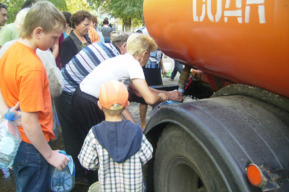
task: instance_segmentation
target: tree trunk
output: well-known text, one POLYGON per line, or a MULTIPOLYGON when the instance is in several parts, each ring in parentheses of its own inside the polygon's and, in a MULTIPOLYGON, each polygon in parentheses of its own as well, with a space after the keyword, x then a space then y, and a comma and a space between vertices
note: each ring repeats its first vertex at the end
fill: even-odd
POLYGON ((128 19, 123 19, 123 31, 126 32, 131 32, 131 18, 126 18, 128 19))

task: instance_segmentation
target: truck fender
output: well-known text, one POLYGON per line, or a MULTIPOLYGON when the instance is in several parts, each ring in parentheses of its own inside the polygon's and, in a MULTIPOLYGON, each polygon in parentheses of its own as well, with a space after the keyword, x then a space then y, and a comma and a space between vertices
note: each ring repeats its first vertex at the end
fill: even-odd
MULTIPOLYGON (((249 183, 246 174, 246 169, 249 164, 253 163, 260 166, 264 166, 273 173, 284 172, 288 172, 289 168, 289 119, 279 117, 288 117, 288 112, 252 97, 240 95, 228 95, 204 99, 182 104, 162 107, 152 116, 147 125, 145 133, 155 150, 154 155, 154 159, 146 166, 147 184, 150 191, 170 191, 169 188, 182 189, 181 191, 190 191, 192 185, 186 184, 187 188, 180 188, 185 183, 192 183, 192 178, 197 177, 194 181, 200 180, 205 191, 262 191, 263 189, 254 186, 249 183), (188 177, 190 173, 194 173, 193 177, 188 177), (166 146, 173 146, 170 148, 166 146)), ((284 178, 280 177, 273 181, 279 189, 285 189, 289 182, 284 182, 284 178)), ((196 188, 196 191, 202 189, 196 188)))

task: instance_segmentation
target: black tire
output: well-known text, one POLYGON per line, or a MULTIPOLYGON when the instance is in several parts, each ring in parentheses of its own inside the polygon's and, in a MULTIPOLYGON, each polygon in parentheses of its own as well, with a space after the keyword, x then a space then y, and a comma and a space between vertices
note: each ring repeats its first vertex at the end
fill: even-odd
POLYGON ((155 155, 154 172, 154 182, 155 192, 224 192, 228 191, 219 173, 201 145, 197 142, 183 130, 177 127, 172 126, 165 129, 161 137, 158 142, 155 155))

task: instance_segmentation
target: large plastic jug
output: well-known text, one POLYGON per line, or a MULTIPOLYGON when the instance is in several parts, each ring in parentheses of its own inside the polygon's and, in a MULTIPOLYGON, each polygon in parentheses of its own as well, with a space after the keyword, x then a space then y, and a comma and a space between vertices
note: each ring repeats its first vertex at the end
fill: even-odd
POLYGON ((68 192, 72 190, 74 186, 75 180, 75 166, 72 158, 69 154, 68 156, 65 151, 58 151, 61 153, 67 155, 70 159, 70 160, 68 164, 65 168, 60 171, 56 168, 54 167, 52 171, 51 184, 51 190, 54 192, 68 192))
POLYGON ((19 147, 21 141, 21 137, 18 129, 14 121, 21 116, 15 117, 15 113, 9 111, 3 116, 5 117, 0 119, 0 168, 2 169, 9 168, 13 163, 19 147))

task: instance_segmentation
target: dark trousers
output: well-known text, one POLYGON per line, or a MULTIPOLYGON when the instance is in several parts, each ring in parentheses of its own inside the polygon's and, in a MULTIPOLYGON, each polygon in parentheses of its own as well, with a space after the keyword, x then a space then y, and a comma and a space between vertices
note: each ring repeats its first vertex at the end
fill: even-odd
POLYGON ((77 124, 82 127, 81 128, 81 134, 84 140, 90 129, 95 125, 103 121, 105 118, 103 111, 99 109, 98 104, 97 106, 98 99, 81 91, 78 87, 73 96, 72 103, 72 116, 77 124))
POLYGON ((171 74, 171 77, 169 78, 174 79, 178 71, 181 75, 182 69, 183 71, 183 66, 179 61, 175 60, 174 59, 175 64, 174 68, 171 74))
MULTIPOLYGON (((81 91, 80 88, 77 88, 73 96, 72 103, 72 117, 74 120, 76 125, 78 126, 79 142, 83 143, 90 129, 95 125, 103 121, 105 118, 103 111, 100 110, 97 104, 98 99, 81 91)), ((97 181, 98 176, 97 171, 88 171, 87 174, 89 183, 97 181)))
POLYGON ((86 172, 84 168, 81 165, 77 157, 79 153, 83 143, 82 139, 79 139, 79 128, 76 124, 72 116, 72 109, 71 111, 72 103, 72 95, 69 94, 65 92, 63 92, 60 96, 55 99, 55 105, 60 123, 62 131, 62 133, 64 141, 64 145, 66 153, 72 156, 73 159, 75 164, 76 173, 76 177, 81 177, 85 176, 86 172))

